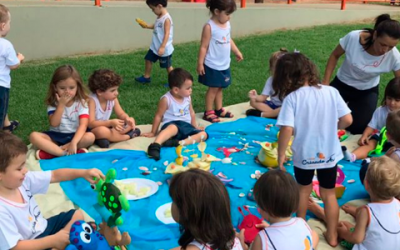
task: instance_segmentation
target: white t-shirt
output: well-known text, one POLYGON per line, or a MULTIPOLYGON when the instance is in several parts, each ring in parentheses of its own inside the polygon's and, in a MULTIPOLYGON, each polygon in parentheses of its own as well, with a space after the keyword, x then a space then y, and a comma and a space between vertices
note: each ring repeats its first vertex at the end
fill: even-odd
POLYGON ((35 238, 44 232, 47 226, 47 220, 44 219, 36 202, 33 195, 38 194, 45 194, 47 191, 50 184, 51 176, 51 171, 38 171, 34 172, 28 172, 19 190, 24 200, 24 203, 17 203, 6 199, 0 196, 0 249, 3 250, 15 247, 20 240, 29 240, 35 238))
POLYGON ((230 22, 228 21, 225 28, 222 28, 217 25, 211 19, 206 23, 209 24, 211 28, 211 36, 208 49, 205 58, 204 64, 210 68, 221 71, 226 70, 230 67, 231 57, 230 59, 231 45, 230 41, 231 39, 230 35, 231 29, 230 22))
MULTIPOLYGON (((207 243, 206 245, 202 244, 195 240, 188 245, 192 245, 197 247, 201 250, 213 250, 207 243)), ((242 246, 241 245, 240 240, 237 238, 235 238, 234 244, 231 250, 243 250, 242 246)))
POLYGON ((112 101, 108 100, 106 104, 106 108, 104 111, 102 108, 98 98, 97 95, 92 93, 90 96, 94 101, 95 103, 95 119, 97 120, 104 121, 108 121, 110 118, 113 111, 114 105, 115 105, 115 101, 113 99, 112 101))
POLYGON ((170 92, 168 92, 159 99, 166 98, 168 103, 168 108, 164 114, 163 116, 162 123, 163 124, 173 121, 183 121, 188 123, 191 124, 191 118, 190 109, 191 99, 189 95, 189 97, 185 97, 183 101, 179 102, 172 96, 170 92))
POLYGON ((291 93, 284 99, 277 121, 277 126, 288 126, 294 128, 294 138, 292 146, 293 156, 293 165, 302 169, 321 169, 334 167, 339 160, 343 158, 340 142, 337 137, 338 123, 339 118, 351 112, 337 90, 333 87, 322 85, 317 85, 320 87, 313 87, 305 86, 291 93))
POLYGON ((370 250, 381 249, 394 250, 400 249, 400 203, 397 199, 393 198, 393 201, 389 203, 369 203, 367 206, 369 213, 370 222, 367 228, 365 237, 362 243, 354 245, 353 250, 370 250))
POLYGON ((265 250, 269 249, 274 250, 296 250, 313 249, 313 245, 311 232, 310 228, 305 221, 301 218, 295 217, 297 218, 292 218, 288 221, 275 223, 261 231, 258 234, 261 239, 262 245, 262 249, 265 250))
POLYGON ((0 38, 0 85, 1 87, 10 88, 11 79, 10 74, 10 66, 14 66, 19 64, 20 62, 18 58, 17 59, 17 54, 13 46, 9 41, 4 38, 0 38))
POLYGON ((387 106, 380 106, 374 111, 373 116, 371 120, 367 126, 380 131, 385 125, 386 127, 386 120, 390 110, 387 106))
POLYGON ((363 30, 357 30, 349 33, 344 37, 340 39, 339 43, 345 52, 345 59, 338 71, 337 76, 339 80, 359 90, 363 90, 370 89, 378 85, 380 80, 380 74, 400 70, 400 54, 397 48, 395 47, 384 55, 378 56, 373 56, 366 52, 360 42, 360 34, 363 30))
MULTIPOLYGON (((69 107, 65 107, 61 120, 60 125, 57 127, 50 127, 50 131, 58 132, 63 133, 75 133, 77 129, 79 126, 79 119, 82 118, 89 118, 89 111, 87 103, 86 102, 84 106, 80 101, 76 101, 69 107)), ((48 115, 50 115, 54 113, 56 109, 56 107, 52 106, 48 106, 47 111, 48 115)))
POLYGON ((265 84, 264 88, 262 92, 262 95, 269 96, 271 102, 277 106, 281 106, 282 105, 282 101, 279 98, 277 94, 277 96, 273 96, 275 92, 272 86, 273 78, 271 75, 267 80, 265 84))
POLYGON ((169 19, 171 23, 169 36, 165 47, 165 51, 162 57, 166 57, 171 55, 173 53, 174 49, 173 44, 172 46, 173 38, 173 24, 172 19, 169 13, 168 13, 155 20, 155 22, 153 31, 152 42, 150 48, 153 52, 154 54, 158 55, 158 51, 163 41, 165 35, 164 28, 164 24, 166 19, 169 19))

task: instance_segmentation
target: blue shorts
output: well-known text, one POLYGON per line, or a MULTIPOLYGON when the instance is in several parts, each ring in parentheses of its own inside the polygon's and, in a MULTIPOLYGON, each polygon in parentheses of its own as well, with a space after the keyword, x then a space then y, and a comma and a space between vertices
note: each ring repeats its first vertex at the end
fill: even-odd
POLYGON ((1 130, 3 128, 5 119, 7 114, 9 101, 9 94, 10 88, 0 87, 0 126, 1 130))
POLYGON ((154 63, 158 60, 159 60, 160 68, 170 68, 172 65, 172 54, 168 56, 165 57, 161 57, 156 54, 150 49, 149 49, 144 59, 150 61, 154 63))
POLYGON ((205 65, 204 66, 205 74, 203 75, 199 75, 198 78, 198 82, 199 82, 206 86, 216 88, 224 88, 228 87, 231 83, 231 73, 230 68, 221 71, 217 70, 215 70, 205 65))
POLYGON ((43 233, 36 237, 36 239, 41 238, 58 233, 61 230, 70 222, 76 210, 72 209, 71 210, 67 212, 63 212, 58 215, 52 217, 48 219, 47 218, 48 223, 47 227, 43 233))
POLYGON ((75 135, 75 133, 64 133, 52 131, 45 131, 41 133, 43 133, 49 136, 53 142, 54 142, 58 145, 64 145, 72 141, 72 140, 75 135))
POLYGON ((171 139, 183 140, 187 138, 192 135, 198 134, 199 133, 203 131, 198 129, 197 129, 194 127, 189 123, 182 121, 172 121, 165 124, 161 127, 161 131, 165 129, 170 125, 175 125, 178 129, 178 133, 173 137, 171 139))
POLYGON ((279 106, 275 105, 272 101, 268 100, 267 99, 264 103, 270 107, 270 108, 274 110, 281 107, 282 106, 279 106))

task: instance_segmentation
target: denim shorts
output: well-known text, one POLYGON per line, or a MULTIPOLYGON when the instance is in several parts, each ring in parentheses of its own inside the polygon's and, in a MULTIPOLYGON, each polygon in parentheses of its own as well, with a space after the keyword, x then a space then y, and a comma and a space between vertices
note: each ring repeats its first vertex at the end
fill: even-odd
POLYGON ((173 137, 171 139, 183 140, 187 138, 192 135, 198 134, 199 133, 203 131, 198 129, 197 129, 189 123, 182 121, 172 121, 165 124, 161 127, 161 131, 162 130, 166 129, 169 125, 175 125, 178 129, 178 133, 173 137))
POLYGON ((228 87, 231 83, 231 73, 230 68, 229 68, 225 70, 216 70, 209 67, 204 64, 205 75, 199 75, 198 78, 198 82, 199 82, 209 87, 218 88, 224 88, 228 87))
POLYGON ((63 212, 58 215, 52 217, 48 219, 47 218, 48 224, 44 232, 35 238, 41 238, 58 233, 61 230, 70 222, 76 210, 72 209, 71 210, 67 212, 63 212))
POLYGON ((0 128, 2 129, 4 124, 5 118, 7 114, 9 101, 9 93, 10 89, 9 88, 1 87, 0 85, 0 128))
POLYGON ((158 60, 159 60, 160 68, 170 68, 172 65, 172 54, 168 56, 164 57, 161 57, 153 52, 151 49, 149 49, 144 59, 150 61, 154 63, 158 60))
POLYGON ((70 142, 71 142, 75 135, 75 133, 64 133, 52 131, 45 131, 41 133, 43 133, 49 136, 53 142, 54 142, 58 145, 64 145, 70 142))

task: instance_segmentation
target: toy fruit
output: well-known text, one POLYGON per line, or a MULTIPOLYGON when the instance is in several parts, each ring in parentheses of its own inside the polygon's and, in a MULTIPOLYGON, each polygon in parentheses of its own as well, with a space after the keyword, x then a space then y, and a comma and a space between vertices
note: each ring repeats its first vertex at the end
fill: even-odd
POLYGON ((138 24, 143 28, 147 28, 148 26, 146 22, 139 18, 137 18, 135 19, 138 24))

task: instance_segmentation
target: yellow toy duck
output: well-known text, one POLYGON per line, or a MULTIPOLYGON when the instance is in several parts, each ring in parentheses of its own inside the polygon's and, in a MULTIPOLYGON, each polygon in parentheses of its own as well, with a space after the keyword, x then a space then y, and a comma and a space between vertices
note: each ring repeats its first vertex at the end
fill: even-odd
MULTIPOLYGON (((270 168, 274 168, 278 167, 278 150, 277 152, 278 143, 276 142, 272 143, 268 142, 262 142, 261 144, 260 142, 261 148, 258 155, 258 161, 264 166, 270 168)), ((287 148, 285 153, 287 158, 291 159, 293 155, 291 148, 293 137, 289 140, 289 144, 287 148)), ((278 136, 279 138, 279 134, 278 132, 278 136)))

